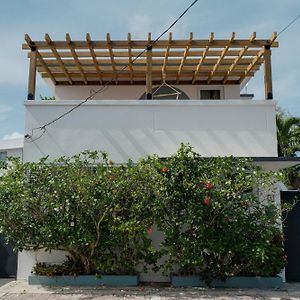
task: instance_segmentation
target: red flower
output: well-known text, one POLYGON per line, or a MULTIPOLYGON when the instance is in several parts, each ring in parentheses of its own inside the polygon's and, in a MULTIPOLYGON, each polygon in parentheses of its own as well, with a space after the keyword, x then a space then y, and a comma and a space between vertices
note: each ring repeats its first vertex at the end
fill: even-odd
POLYGON ((211 190, 214 186, 211 182, 207 182, 205 185, 205 186, 207 190, 211 190))
POLYGON ((168 172, 168 168, 165 166, 160 170, 164 173, 168 172))
POLYGON ((211 200, 210 197, 205 197, 203 201, 204 206, 205 205, 209 205, 211 200))
POLYGON ((153 233, 153 229, 151 227, 147 229, 147 234, 150 235, 153 233))

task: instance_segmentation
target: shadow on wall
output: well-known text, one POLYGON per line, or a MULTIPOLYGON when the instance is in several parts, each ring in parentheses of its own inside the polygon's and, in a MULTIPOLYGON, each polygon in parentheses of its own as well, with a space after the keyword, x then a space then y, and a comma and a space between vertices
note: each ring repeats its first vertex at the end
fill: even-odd
POLYGON ((102 150, 107 151, 110 157, 117 162, 123 162, 131 158, 135 160, 141 157, 145 157, 150 154, 157 154, 163 157, 168 156, 176 152, 181 143, 189 143, 203 156, 222 156, 226 155, 243 156, 258 156, 257 153, 272 153, 272 145, 264 141, 265 137, 260 136, 259 132, 246 133, 247 135, 241 136, 239 131, 201 131, 185 130, 187 131, 169 130, 156 133, 146 128, 141 129, 125 130, 91 130, 87 136, 81 136, 81 131, 74 129, 63 138, 57 131, 52 134, 49 129, 46 134, 39 140, 31 145, 35 148, 31 154, 37 159, 47 154, 54 158, 65 155, 73 155, 85 150, 102 150), (75 140, 81 142, 74 145, 75 140), (251 146, 247 141, 252 141, 251 146), (66 145, 73 145, 71 148, 66 145), (90 139, 91 135, 94 139, 90 139))

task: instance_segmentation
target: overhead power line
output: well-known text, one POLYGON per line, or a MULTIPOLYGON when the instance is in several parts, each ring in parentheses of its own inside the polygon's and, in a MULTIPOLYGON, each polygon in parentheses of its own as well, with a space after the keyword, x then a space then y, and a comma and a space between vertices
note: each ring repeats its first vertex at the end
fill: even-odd
MULTIPOLYGON (((94 99, 96 95, 104 91, 105 88, 114 81, 114 78, 110 78, 112 79, 107 82, 100 88, 96 90, 91 92, 89 96, 84 100, 73 107, 53 120, 48 122, 41 126, 31 129, 31 133, 26 133, 25 137, 29 143, 31 143, 39 139, 43 136, 46 131, 47 127, 68 115, 81 106, 90 100, 94 99), (36 137, 34 137, 34 132, 39 131, 36 137)), ((194 0, 170 26, 161 33, 158 37, 145 47, 145 49, 136 56, 131 62, 132 64, 146 52, 147 50, 152 48, 160 39, 163 36, 172 28, 176 25, 179 21, 199 0, 194 0)), ((128 64, 121 69, 116 73, 118 74, 122 72, 131 65, 128 64)))
MULTIPOLYGON (((43 136, 46 131, 47 127, 68 115, 81 106, 90 100, 94 99, 96 95, 104 91, 108 86, 110 84, 115 80, 112 78, 97 90, 93 90, 87 98, 70 109, 53 120, 48 122, 41 126, 31 129, 31 133, 26 133, 25 137, 29 143, 31 143, 39 139, 43 136), (35 138, 33 137, 35 131, 40 131, 35 138)), ((131 62, 131 65, 146 52, 150 48, 165 34, 173 27, 174 27, 179 20, 200 0, 194 0, 183 12, 169 27, 165 30, 153 41, 145 47, 145 49, 136 56, 131 62)), ((295 18, 284 27, 277 35, 276 39, 283 33, 287 30, 300 18, 300 13, 295 18)), ((130 64, 126 64, 122 69, 117 71, 117 75, 122 72, 127 68, 128 68, 130 64)))
POLYGON ((277 39, 278 37, 279 36, 284 32, 294 23, 300 18, 300 14, 296 17, 286 26, 277 34, 277 39))

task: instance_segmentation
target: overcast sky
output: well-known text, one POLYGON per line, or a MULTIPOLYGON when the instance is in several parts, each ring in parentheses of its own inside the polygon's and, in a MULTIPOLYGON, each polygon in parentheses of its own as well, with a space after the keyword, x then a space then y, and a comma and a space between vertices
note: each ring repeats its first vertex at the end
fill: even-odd
MULTIPOLYGON (((29 34, 33 40, 42 40, 45 33, 49 33, 52 39, 64 39, 67 32, 75 39, 84 39, 86 33, 90 32, 93 39, 105 39, 106 33, 110 31, 112 39, 125 39, 128 31, 132 33, 132 38, 145 39, 148 32, 152 32, 154 37, 162 31, 193 1, 189 0, 112 0, 108 1, 97 0, 0 0, 0 35, 1 39, 0 56, 0 138, 17 137, 24 133, 24 111, 23 104, 27 94, 27 84, 28 62, 25 51, 21 50, 25 32, 29 34)), ((174 38, 187 38, 189 33, 194 31, 194 39, 200 39, 207 38, 211 31, 215 31, 215 38, 228 38, 231 32, 236 32, 236 38, 247 38, 256 30, 258 38, 269 38, 273 31, 279 31, 300 13, 300 0, 229 0, 200 0, 190 12, 172 29, 174 38)), ((300 116, 300 19, 279 37, 280 47, 272 51, 274 97, 282 108, 294 115, 300 116)), ((262 99, 264 95, 263 80, 263 74, 262 69, 249 83, 247 93, 254 93, 256 99, 262 99)), ((38 76, 37 87, 37 95, 52 96, 52 93, 38 76)))

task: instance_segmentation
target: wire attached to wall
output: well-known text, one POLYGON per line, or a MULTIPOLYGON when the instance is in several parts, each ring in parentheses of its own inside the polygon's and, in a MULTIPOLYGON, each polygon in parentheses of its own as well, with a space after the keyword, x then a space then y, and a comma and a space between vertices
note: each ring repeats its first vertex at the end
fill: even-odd
MULTIPOLYGON (((68 115, 77 109, 90 100, 94 99, 96 95, 104 91, 108 86, 110 84, 114 81, 114 78, 110 78, 112 79, 107 82, 100 88, 96 90, 91 90, 90 94, 87 98, 53 120, 48 122, 41 126, 31 129, 31 133, 28 133, 24 136, 27 142, 30 143, 34 142, 42 137, 45 133, 47 127, 68 115), (38 136, 34 137, 36 131, 38 131, 37 135, 38 136)), ((141 57, 148 49, 152 49, 153 45, 155 45, 160 39, 163 36, 173 27, 174 27, 179 20, 200 0, 194 0, 183 12, 169 27, 165 30, 142 51, 131 61, 131 65, 138 60, 137 59, 141 57)), ((127 64, 121 69, 116 73, 118 74, 122 72, 130 66, 130 64, 127 64)))

